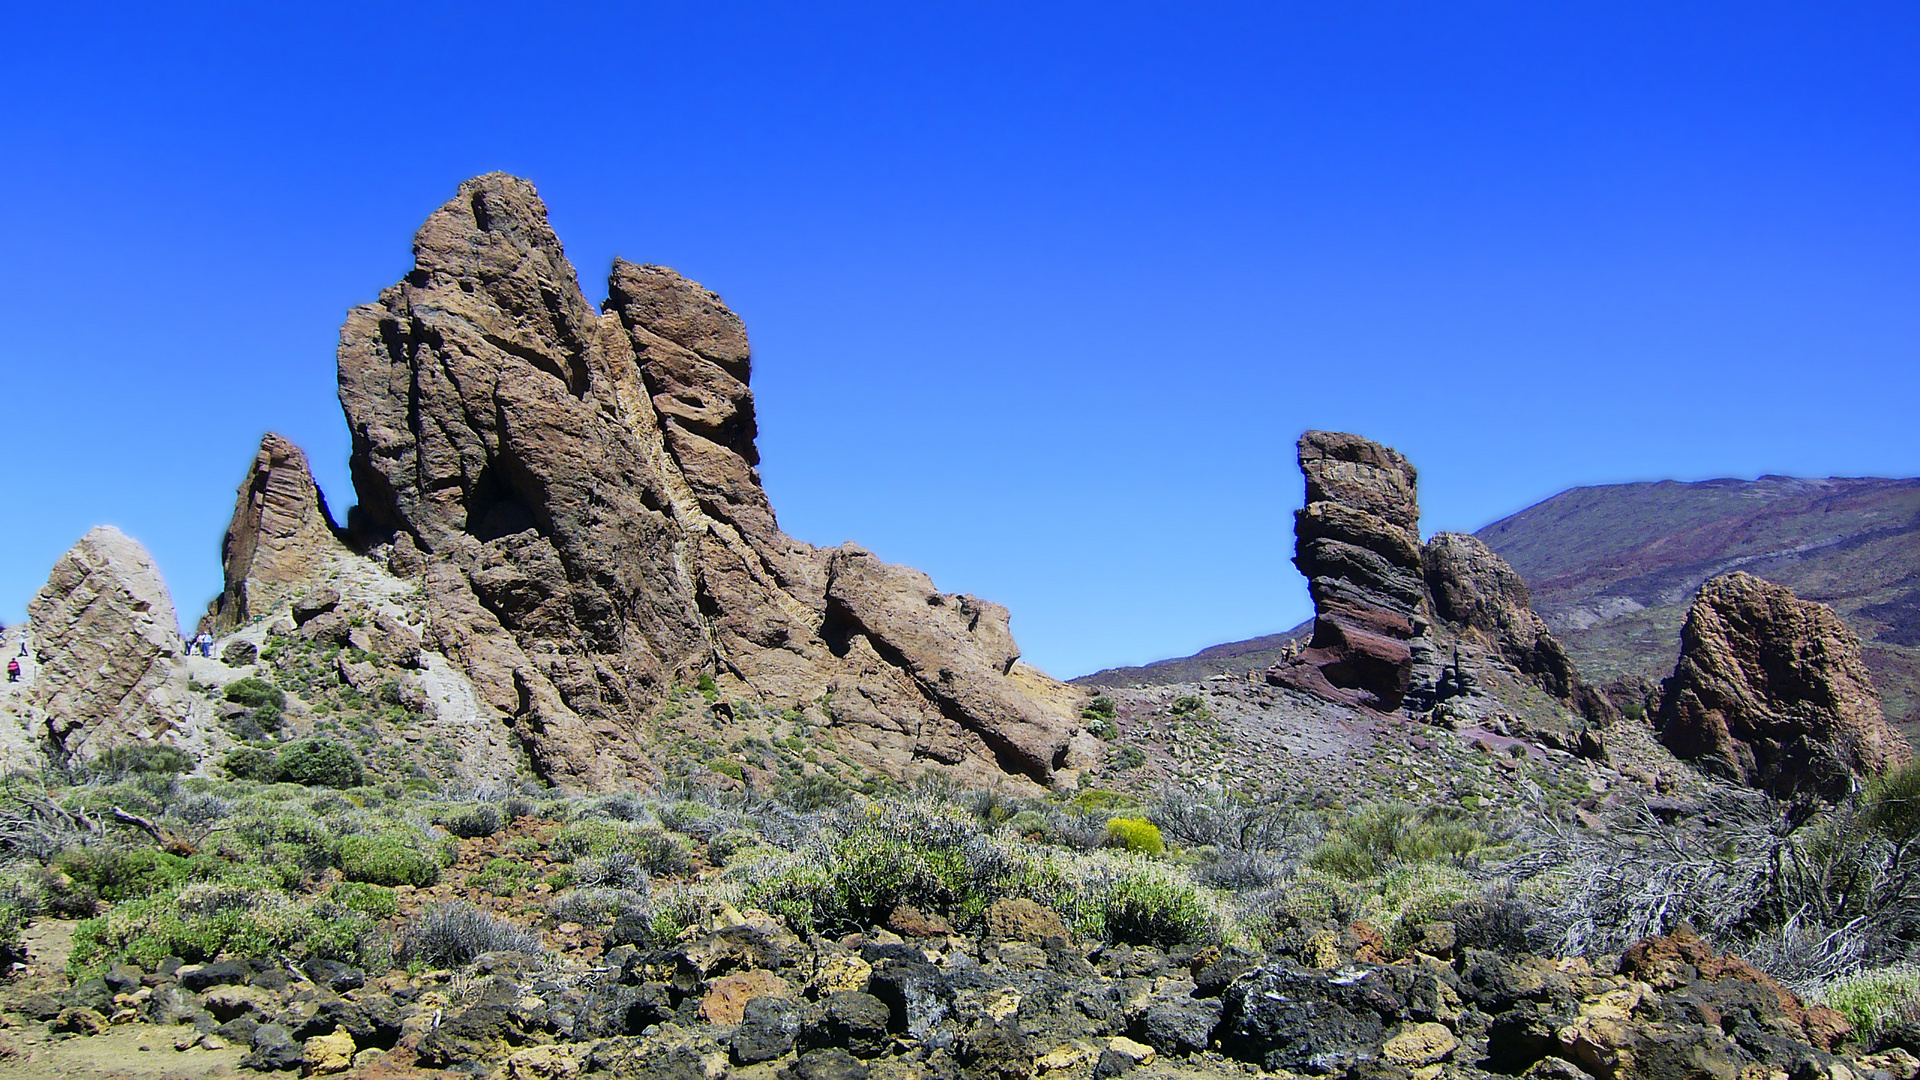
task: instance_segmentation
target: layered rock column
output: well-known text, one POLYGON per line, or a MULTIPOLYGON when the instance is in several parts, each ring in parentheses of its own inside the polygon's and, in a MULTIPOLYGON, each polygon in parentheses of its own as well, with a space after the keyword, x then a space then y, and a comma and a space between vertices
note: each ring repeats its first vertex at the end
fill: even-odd
POLYGON ((1683 629, 1681 654, 1673 676, 1666 682, 1658 722, 1660 740, 1677 755, 1784 798, 1808 792, 1831 798, 1845 795, 1859 779, 1912 760, 1907 740, 1886 723, 1856 636, 1829 607, 1796 598, 1790 590, 1740 571, 1709 580, 1697 595, 1683 629))
POLYGON ((1397 709, 1407 693, 1412 667, 1411 641, 1425 625, 1416 471, 1406 458, 1392 449, 1351 434, 1309 430, 1298 441, 1298 462, 1306 481, 1306 505, 1296 513, 1296 565, 1307 578, 1316 610, 1312 638, 1300 655, 1269 670, 1267 681, 1311 692, 1338 702, 1385 711, 1397 709))

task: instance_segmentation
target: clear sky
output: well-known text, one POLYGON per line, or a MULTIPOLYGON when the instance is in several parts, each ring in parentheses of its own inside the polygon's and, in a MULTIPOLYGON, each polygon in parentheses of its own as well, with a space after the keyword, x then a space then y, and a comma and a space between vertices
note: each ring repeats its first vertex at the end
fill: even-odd
POLYGON ((1063 677, 1291 627, 1311 611, 1288 556, 1300 489, 1291 444, 1305 427, 1349 429, 1397 446, 1421 468, 1426 530, 1476 528, 1572 485, 1665 477, 1920 474, 1920 7, 1912 3, 1100 3, 1076 4, 7 4, 0 15, 0 507, 0 620, 16 621, 58 555, 94 523, 116 523, 153 550, 188 621, 219 588, 218 543, 258 436, 273 428, 305 446, 337 514, 352 502, 332 358, 342 315, 406 271, 413 229, 469 175, 502 168, 535 181, 595 303, 612 256, 672 265, 716 290, 745 317, 753 340, 764 477, 784 527, 815 544, 852 540, 1010 608, 1028 659, 1063 677))

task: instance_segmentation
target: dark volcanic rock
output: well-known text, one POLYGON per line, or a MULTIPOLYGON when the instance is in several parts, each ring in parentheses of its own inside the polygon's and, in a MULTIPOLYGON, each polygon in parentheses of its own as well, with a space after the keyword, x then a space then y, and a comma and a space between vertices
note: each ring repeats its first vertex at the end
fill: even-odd
POLYGON ((708 672, 774 703, 806 703, 834 690, 835 715, 872 765, 902 775, 920 758, 971 764, 980 775, 1004 766, 1044 782, 1062 761, 1072 718, 1058 685, 1017 663, 1004 608, 934 591, 922 575, 882 564, 858 549, 818 550, 781 533, 757 476, 750 354, 741 321, 713 294, 667 269, 616 262, 604 314, 589 305, 530 183, 498 173, 471 180, 416 235, 414 271, 347 320, 339 349, 340 397, 353 435, 352 474, 360 501, 348 523, 361 546, 393 541, 391 565, 421 574, 439 647, 471 676, 485 705, 511 721, 541 774, 570 786, 594 786, 651 772, 635 727, 674 685, 708 672))
POLYGON ((1663 694, 1658 726, 1661 740, 1676 754, 1783 797, 1811 791, 1830 798, 1844 795, 1857 779, 1911 760, 1912 752, 1905 739, 1887 725, 1860 653, 1859 641, 1832 610, 1818 603, 1799 600, 1786 588, 1737 571, 1708 581, 1694 602, 1683 631, 1681 658, 1663 694))
POLYGON ((1307 578, 1316 611, 1312 638, 1298 656, 1269 670, 1267 681, 1311 692, 1339 702, 1387 711, 1398 708, 1407 691, 1414 662, 1409 642, 1425 624, 1415 469, 1394 450, 1351 434, 1309 431, 1298 442, 1298 461, 1306 480, 1306 506, 1296 513, 1296 565, 1307 578))

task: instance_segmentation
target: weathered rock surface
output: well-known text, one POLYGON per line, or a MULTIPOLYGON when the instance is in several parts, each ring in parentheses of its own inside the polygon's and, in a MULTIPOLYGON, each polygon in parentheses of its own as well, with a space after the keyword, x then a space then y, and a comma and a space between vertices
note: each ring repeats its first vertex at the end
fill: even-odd
POLYGON ((266 434, 238 492, 234 513, 221 547, 225 580, 223 592, 210 606, 205 627, 214 634, 224 633, 290 599, 333 560, 349 553, 336 537, 334 524, 300 449, 280 435, 266 434))
POLYGON ((1855 634, 1825 605, 1797 599, 1790 590, 1739 571, 1709 580, 1694 601, 1683 630, 1680 660, 1664 690, 1658 724, 1661 741, 1677 755, 1783 797, 1812 792, 1833 798, 1847 793, 1856 779, 1912 760, 1911 746, 1886 723, 1855 634))
POLYGON ((1312 692, 1342 703, 1388 711, 1398 708, 1408 689, 1413 663, 1410 642, 1425 624, 1415 471, 1402 454, 1352 434, 1309 431, 1298 442, 1298 463, 1306 479, 1306 506, 1296 513, 1296 565, 1307 578, 1316 611, 1312 638, 1296 657, 1269 670, 1269 682, 1312 692))
POLYGON ((996 772, 1000 764, 1043 782, 1064 762, 1072 715, 1049 694, 1050 681, 1018 667, 1003 608, 935 592, 923 576, 881 564, 859 549, 818 550, 782 534, 758 479, 748 343, 739 319, 711 293, 667 269, 615 262, 603 315, 588 304, 530 183, 498 173, 469 181, 415 236, 415 270, 347 320, 339 349, 340 397, 353 435, 352 472, 359 499, 348 526, 362 547, 385 545, 390 566, 423 579, 434 643, 471 676, 485 705, 511 722, 541 774, 571 786, 593 786, 651 772, 637 728, 673 685, 707 672, 766 701, 799 706, 832 692, 832 715, 871 765, 902 775, 926 759, 996 772))
POLYGON ((1570 699, 1579 678, 1566 652, 1533 609, 1526 584, 1509 565, 1475 536, 1440 532, 1426 544, 1423 554, 1424 573, 1432 601, 1434 616, 1464 636, 1475 637, 1498 652, 1499 656, 1557 698, 1570 699))
POLYGON ((113 744, 161 740, 180 743, 193 736, 185 717, 158 703, 183 647, 169 590, 144 547, 110 525, 93 528, 55 564, 45 585, 28 605, 37 671, 30 701, 45 724, 46 751, 56 761, 93 756, 113 744))

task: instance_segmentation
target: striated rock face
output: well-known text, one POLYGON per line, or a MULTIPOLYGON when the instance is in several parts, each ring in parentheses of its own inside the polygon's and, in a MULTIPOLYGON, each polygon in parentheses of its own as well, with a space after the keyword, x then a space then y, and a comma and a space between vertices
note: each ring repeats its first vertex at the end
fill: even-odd
POLYGON ((1417 473, 1402 455, 1391 449, 1352 434, 1309 431, 1298 442, 1298 461, 1306 480, 1306 506, 1296 514, 1296 565, 1307 578, 1316 613, 1312 638, 1299 656, 1272 668, 1267 681, 1316 693, 1337 701, 1386 711, 1398 708, 1408 689, 1413 660, 1409 643, 1424 625, 1424 589, 1418 528, 1417 473))
POLYGON ((1661 741, 1678 756, 1728 771, 1740 780, 1784 797, 1809 792, 1833 798, 1846 793, 1855 779, 1911 760, 1911 747, 1885 721, 1855 635, 1827 606, 1796 598, 1789 589, 1737 571, 1708 581, 1695 599, 1683 630, 1680 659, 1664 690, 1658 722, 1661 741))
POLYGON ((1476 638, 1543 689, 1561 699, 1571 699, 1580 680, 1566 652, 1531 606, 1530 594, 1524 581, 1504 560, 1473 535, 1440 532, 1427 543, 1423 553, 1424 573, 1435 617, 1459 633, 1476 638))
POLYGON ((782 534, 757 476, 750 354, 742 322, 713 294, 667 269, 615 262, 602 314, 589 305, 531 184, 495 173, 470 181, 419 230, 412 273, 347 319, 339 350, 340 398, 353 435, 351 469, 359 499, 348 528, 363 548, 390 543, 390 565, 423 578, 435 643, 471 676, 486 705, 509 719, 544 776, 585 787, 650 772, 636 729, 672 685, 708 671, 776 702, 804 704, 832 691, 832 713, 876 765, 901 774, 918 758, 1006 763, 1043 782, 1063 757, 1070 715, 1020 685, 1004 609, 934 592, 923 576, 883 565, 859 550, 821 551, 782 534))
POLYGON ((54 565, 47 583, 29 604, 37 671, 31 703, 45 718, 48 755, 58 762, 92 756, 113 745, 159 739, 174 727, 173 719, 151 699, 164 688, 183 647, 174 608, 164 582, 145 548, 118 530, 104 525, 90 531, 54 565))
POLYGON ((270 433, 265 436, 238 493, 234 514, 221 547, 226 586, 210 607, 205 625, 212 633, 224 633, 287 600, 325 567, 329 560, 349 553, 336 537, 334 525, 323 498, 313 480, 304 453, 283 437, 270 433))

